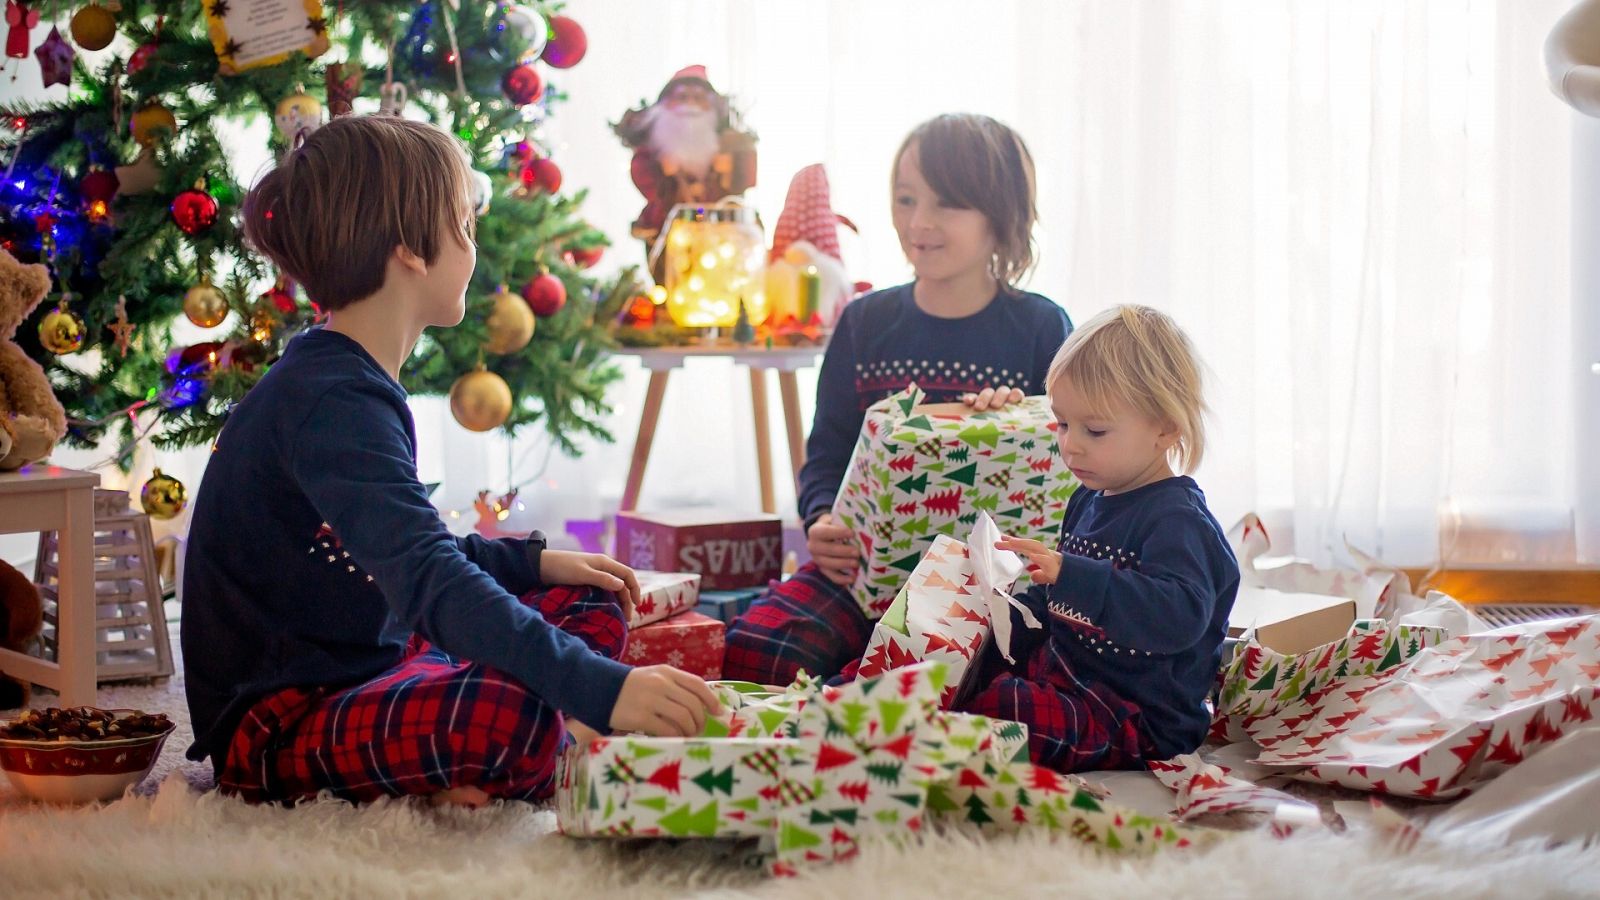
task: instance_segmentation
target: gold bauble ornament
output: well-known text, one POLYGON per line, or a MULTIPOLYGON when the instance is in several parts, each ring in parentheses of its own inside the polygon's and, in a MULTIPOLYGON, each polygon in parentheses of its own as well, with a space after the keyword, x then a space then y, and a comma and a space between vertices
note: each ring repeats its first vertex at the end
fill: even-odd
POLYGON ((483 348, 490 353, 500 355, 514 353, 521 350, 529 344, 536 328, 535 317, 525 301, 502 285, 493 296, 494 306, 486 321, 488 336, 483 348))
POLYGON ((283 99, 277 104, 274 114, 274 124, 279 135, 286 141, 293 141, 298 134, 314 131, 322 122, 322 103, 301 89, 283 99))
POLYGON ((85 323, 78 315, 65 307, 58 305, 55 309, 42 318, 39 325, 39 335, 42 346, 53 353, 60 354, 69 354, 81 349, 86 338, 87 330, 85 323))
POLYGON ((177 122, 173 112, 158 104, 152 104, 135 111, 130 118, 130 127, 134 140, 142 146, 150 148, 158 139, 163 131, 174 135, 177 130, 177 122))
POLYGON ((110 45, 115 37, 115 17, 111 11, 96 3, 90 3, 77 11, 70 20, 70 31, 75 42, 82 48, 89 51, 98 51, 110 45))
POLYGON ((182 482, 165 474, 158 467, 143 485, 140 493, 141 503, 144 512, 154 518, 166 520, 174 518, 186 507, 187 499, 186 489, 182 482))
POLYGON ((509 387, 499 375, 482 369, 462 375, 452 386, 449 396, 452 414, 461 426, 473 432, 486 432, 502 425, 509 417, 512 407, 512 395, 509 387))
POLYGON ((186 292, 183 303, 183 309, 189 321, 202 328, 211 328, 217 326, 226 318, 229 311, 228 303, 219 291, 213 286, 208 277, 203 276, 200 283, 191 288, 186 292))

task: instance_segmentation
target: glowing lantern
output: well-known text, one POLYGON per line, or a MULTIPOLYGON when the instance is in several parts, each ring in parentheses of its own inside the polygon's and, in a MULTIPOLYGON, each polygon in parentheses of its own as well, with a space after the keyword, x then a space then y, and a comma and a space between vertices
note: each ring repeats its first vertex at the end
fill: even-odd
POLYGON ((751 324, 761 324, 769 317, 764 285, 765 237, 753 210, 730 202, 721 205, 678 209, 664 237, 666 308, 676 325, 695 328, 730 327, 737 321, 742 300, 751 324))

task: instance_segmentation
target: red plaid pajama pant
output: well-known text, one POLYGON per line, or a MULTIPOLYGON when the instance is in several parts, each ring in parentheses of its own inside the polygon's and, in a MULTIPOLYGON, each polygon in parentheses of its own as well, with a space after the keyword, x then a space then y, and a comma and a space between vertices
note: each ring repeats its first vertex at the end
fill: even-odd
POLYGON ((1024 723, 1030 731, 1029 748, 1032 762, 1065 773, 1120 769, 1144 769, 1155 748, 1142 731, 1142 710, 1105 685, 1079 680, 1051 637, 1014 628, 1013 641, 1021 638, 1024 644, 1013 649, 1019 660, 1014 672, 991 646, 981 674, 984 686, 958 706, 961 711, 1024 723))
POLYGON ((723 678, 772 685, 789 685, 800 670, 826 680, 858 661, 865 650, 873 627, 847 589, 828 580, 813 562, 805 564, 787 581, 773 583, 766 594, 727 628, 723 678))
MULTIPOLYGON (((359 803, 387 796, 426 795, 454 787, 474 786, 497 798, 540 800, 553 794, 555 761, 567 738, 561 714, 508 675, 487 666, 456 658, 414 635, 406 657, 397 666, 361 684, 340 688, 290 688, 270 695, 253 705, 236 731, 219 778, 219 789, 251 802, 291 801, 313 797, 324 790, 359 803)), ((554 625, 584 640, 595 652, 619 659, 625 641, 626 625, 614 595, 592 588, 558 586, 520 598, 554 625)))

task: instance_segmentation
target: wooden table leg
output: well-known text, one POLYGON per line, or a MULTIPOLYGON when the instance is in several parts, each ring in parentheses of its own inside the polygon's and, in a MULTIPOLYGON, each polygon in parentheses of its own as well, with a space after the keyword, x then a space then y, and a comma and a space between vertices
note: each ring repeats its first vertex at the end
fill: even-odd
POLYGON ((758 462, 762 510, 771 515, 776 512, 776 507, 770 436, 768 421, 769 412, 765 370, 752 366, 749 371, 750 375, 752 405, 758 462))
POLYGON ((664 369, 651 372, 644 406, 630 464, 623 496, 620 505, 621 510, 636 510, 646 466, 660 415, 664 396, 671 370, 664 369))
POLYGON ((805 461, 805 447, 796 372, 783 370, 778 372, 778 377, 792 468, 797 485, 800 471, 805 461))
POLYGON ((65 707, 94 705, 96 696, 96 591, 94 561, 94 518, 92 489, 66 491, 64 523, 58 532, 59 578, 57 604, 57 658, 60 682, 60 704, 65 707))

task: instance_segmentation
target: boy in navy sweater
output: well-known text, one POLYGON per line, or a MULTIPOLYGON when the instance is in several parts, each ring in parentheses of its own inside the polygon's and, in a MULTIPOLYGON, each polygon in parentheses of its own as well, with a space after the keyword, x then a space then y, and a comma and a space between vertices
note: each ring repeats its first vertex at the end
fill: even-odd
POLYGON ((299 336, 228 418, 198 493, 186 555, 182 640, 187 691, 196 738, 189 758, 211 758, 221 789, 253 801, 300 799, 326 790, 355 801, 414 794, 475 805, 492 797, 538 799, 552 793, 555 758, 570 732, 585 736, 617 729, 660 735, 696 735, 718 702, 702 680, 666 666, 633 669, 618 662, 638 584, 632 570, 602 555, 546 551, 537 532, 530 540, 458 538, 447 532, 416 476, 414 427, 397 374, 425 327, 459 324, 475 259, 471 170, 458 141, 432 126, 389 116, 349 117, 324 125, 251 191, 244 208, 246 236, 328 312, 328 324, 299 336))
POLYGON ((1202 743, 1210 719, 1205 700, 1220 662, 1221 646, 1239 582, 1238 564, 1191 473, 1204 449, 1201 366, 1189 341, 1170 318, 1150 308, 1127 306, 1106 311, 1079 328, 1062 347, 1049 369, 1049 392, 1062 458, 1083 485, 1069 502, 1057 551, 1035 541, 1006 537, 995 546, 1025 555, 1036 586, 1018 596, 1048 627, 1030 632, 1015 615, 1012 634, 1024 644, 1016 666, 1007 666, 994 655, 984 661, 994 676, 962 709, 1028 724, 1033 761, 1064 772, 1143 767, 1145 763, 1193 751, 1202 743))

